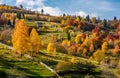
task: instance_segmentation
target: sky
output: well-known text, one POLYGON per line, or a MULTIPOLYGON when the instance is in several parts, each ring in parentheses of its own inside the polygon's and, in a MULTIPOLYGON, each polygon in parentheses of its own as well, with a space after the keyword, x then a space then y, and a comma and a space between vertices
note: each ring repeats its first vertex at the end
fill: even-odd
POLYGON ((115 15, 119 20, 120 16, 120 0, 0 0, 0 4, 4 4, 8 5, 19 6, 21 4, 24 6, 22 7, 29 9, 37 11, 41 11, 41 9, 44 9, 44 13, 50 13, 48 14, 58 16, 64 14, 62 13, 73 15, 79 15, 83 17, 87 16, 89 14, 92 18, 93 16, 98 17, 98 16, 103 19, 105 18, 106 19, 113 19, 115 15))

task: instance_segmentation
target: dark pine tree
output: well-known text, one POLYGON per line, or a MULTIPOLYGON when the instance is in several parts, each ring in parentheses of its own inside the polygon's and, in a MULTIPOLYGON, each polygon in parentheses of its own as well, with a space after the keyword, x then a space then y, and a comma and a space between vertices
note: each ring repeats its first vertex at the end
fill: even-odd
POLYGON ((65 17, 66 16, 64 12, 63 17, 65 17))
POLYGON ((25 14, 23 13, 22 13, 22 18, 26 19, 25 18, 25 14))
POLYGON ((118 19, 116 18, 118 17, 114 16, 114 21, 118 19))
POLYGON ((16 16, 18 19, 21 19, 21 12, 18 12, 16 16))
POLYGON ((90 16, 88 15, 87 14, 86 19, 89 23, 90 21, 90 16))
POLYGON ((43 8, 42 10, 41 8, 41 14, 45 13, 44 12, 43 8))
POLYGON ((70 32, 67 32, 67 39, 70 40, 71 40, 70 32))
POLYGON ((103 21, 103 26, 106 27, 107 25, 107 20, 105 18, 103 21))
POLYGON ((11 26, 11 22, 12 21, 8 20, 7 24, 11 26))

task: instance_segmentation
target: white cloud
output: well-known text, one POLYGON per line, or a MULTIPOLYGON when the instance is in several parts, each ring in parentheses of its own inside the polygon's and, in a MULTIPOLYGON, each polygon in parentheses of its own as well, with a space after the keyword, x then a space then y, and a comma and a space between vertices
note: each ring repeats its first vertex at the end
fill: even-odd
POLYGON ((16 5, 20 5, 21 4, 27 8, 39 11, 40 12, 42 8, 44 9, 44 13, 48 13, 48 14, 57 16, 62 14, 62 11, 57 7, 55 7, 45 6, 44 3, 45 0, 16 0, 16 5))
POLYGON ((83 11, 78 11, 80 12, 76 12, 76 15, 78 15, 82 17, 86 17, 88 14, 87 13, 83 11))
POLYGON ((91 13, 90 16, 93 17, 98 17, 98 14, 96 13, 91 13))
POLYGON ((22 4, 22 5, 30 7, 34 7, 35 5, 39 6, 43 6, 44 5, 43 2, 44 1, 46 0, 16 0, 16 4, 18 5, 22 4))
POLYGON ((0 0, 0 4, 3 4, 3 0, 0 0))
POLYGON ((90 15, 90 17, 97 17, 99 15, 96 13, 89 13, 82 11, 77 12, 73 13, 74 16, 74 14, 82 17, 87 17, 85 16, 90 15))
MULTIPOLYGON (((90 0, 78 0, 74 1, 74 0, 73 1, 77 3, 75 4, 73 4, 69 6, 62 5, 66 7, 64 8, 68 7, 71 7, 71 11, 73 11, 73 12, 69 12, 68 10, 69 13, 67 14, 78 15, 79 15, 83 17, 87 16, 88 14, 92 17, 93 16, 98 16, 98 14, 103 14, 103 12, 113 11, 115 9, 112 7, 112 3, 108 1, 103 0, 99 1, 95 0, 88 1, 90 0), (77 10, 79 11, 74 11, 72 9, 72 7, 74 7, 78 8, 79 5, 80 7, 81 8, 77 10)), ((15 1, 17 6, 19 6, 21 4, 26 8, 33 10, 38 10, 39 12, 42 8, 44 9, 44 13, 48 13, 48 14, 57 16, 59 15, 63 15, 61 14, 65 12, 62 12, 60 8, 58 7, 47 6, 43 3, 48 0, 17 0, 15 1)), ((1 3, 5 2, 5 0, 0 0, 0 4, 1 3)), ((12 0, 8 0, 10 1, 12 0)), ((69 8, 68 9, 69 11, 69 8)))
MULTIPOLYGON (((45 15, 46 14, 50 13, 51 15, 58 16, 62 14, 62 12, 58 7, 52 8, 54 7, 44 6, 43 8, 44 10, 45 15)), ((41 9, 38 9, 39 12, 41 9)))

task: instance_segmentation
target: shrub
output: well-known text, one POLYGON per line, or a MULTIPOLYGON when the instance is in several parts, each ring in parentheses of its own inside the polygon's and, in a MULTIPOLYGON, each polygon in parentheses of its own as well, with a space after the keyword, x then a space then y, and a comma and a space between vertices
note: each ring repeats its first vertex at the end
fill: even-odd
POLYGON ((110 62, 110 67, 112 68, 116 68, 118 66, 119 62, 119 60, 115 58, 112 58, 110 62))
POLYGON ((7 78, 7 76, 6 72, 0 70, 0 78, 7 78))
POLYGON ((95 78, 95 77, 91 75, 87 75, 83 78, 95 78))
POLYGON ((57 44, 56 42, 55 47, 57 52, 66 53, 67 53, 67 51, 61 44, 57 44))
POLYGON ((68 62, 59 62, 56 67, 56 70, 59 71, 69 71, 72 67, 73 66, 72 63, 68 62))
POLYGON ((68 32, 70 29, 74 29, 70 26, 65 26, 63 29, 64 32, 68 32))
POLYGON ((101 76, 101 78, 117 78, 113 72, 109 71, 108 67, 107 69, 106 67, 105 69, 103 69, 101 76))
POLYGON ((63 46, 66 48, 70 46, 71 44, 71 42, 67 40, 63 40, 62 45, 63 46))
MULTIPOLYGON (((10 29, 3 30, 1 33, 0 40, 6 43, 9 41, 12 41, 11 40, 13 32, 13 30, 9 28, 10 29)), ((8 42, 10 43, 12 42, 8 42)))
POLYGON ((77 53, 79 56, 82 55, 83 51, 84 48, 82 47, 78 47, 77 52, 77 53))
POLYGON ((72 57, 71 62, 73 63, 77 62, 76 61, 75 57, 72 57))
POLYGON ((120 74, 120 69, 117 70, 118 74, 120 74))
POLYGON ((68 48, 68 54, 72 55, 76 55, 75 48, 76 47, 72 46, 68 48))

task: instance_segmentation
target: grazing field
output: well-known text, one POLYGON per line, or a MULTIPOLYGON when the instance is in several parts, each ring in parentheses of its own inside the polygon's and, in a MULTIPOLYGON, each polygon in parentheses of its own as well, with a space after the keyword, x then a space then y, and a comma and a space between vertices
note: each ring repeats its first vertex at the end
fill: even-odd
MULTIPOLYGON (((25 58, 24 56, 21 57, 14 53, 9 49, 8 49, 5 47, 0 45, 0 57, 1 55, 0 64, 0 72, 1 72, 0 76, 3 77, 23 77, 27 78, 25 77, 32 78, 48 78, 46 77, 50 78, 53 77, 53 78, 55 77, 53 73, 52 73, 44 67, 39 64, 38 63, 25 58)), ((75 57, 76 61, 76 64, 72 63, 71 60, 73 56, 65 54, 59 53, 55 55, 48 54, 46 50, 41 50, 41 52, 40 52, 36 55, 34 57, 35 60, 38 60, 43 62, 58 72, 63 78, 70 77, 83 77, 89 72, 91 74, 96 74, 95 78, 96 76, 97 78, 97 73, 98 75, 100 74, 100 70, 93 65, 92 62, 93 61, 89 61, 86 59, 78 57, 75 57), (79 67, 76 65, 78 62, 79 67), (63 67, 65 67, 68 66, 66 70, 66 68, 63 67), (90 70, 92 71, 87 71, 90 70), (77 73, 72 73, 75 72, 77 73), (89 64, 88 66, 87 64, 88 64, 89 64), (87 66, 86 68, 86 64, 87 66), (93 68, 90 68, 91 67, 93 68), (82 73, 84 74, 81 74, 82 73)), ((97 66, 97 63, 96 64, 97 66)))
POLYGON ((88 60, 80 57, 75 57, 75 62, 73 63, 72 64, 71 60, 74 56, 61 53, 58 53, 55 55, 49 53, 45 50, 40 50, 42 51, 38 53, 34 58, 36 60, 42 61, 43 62, 49 66, 53 69, 61 76, 64 78, 74 78, 78 77, 76 78, 84 77, 89 73, 90 75, 94 75, 94 77, 99 77, 100 75, 101 70, 99 70, 99 67, 97 62, 88 60))
POLYGON ((10 78, 8 77, 13 78, 18 78, 16 77, 23 78, 53 78, 55 77, 54 74, 47 69, 41 65, 35 62, 25 58, 26 57, 20 57, 16 55, 18 54, 14 54, 13 51, 10 50, 5 47, 0 45, 0 78, 10 78))

